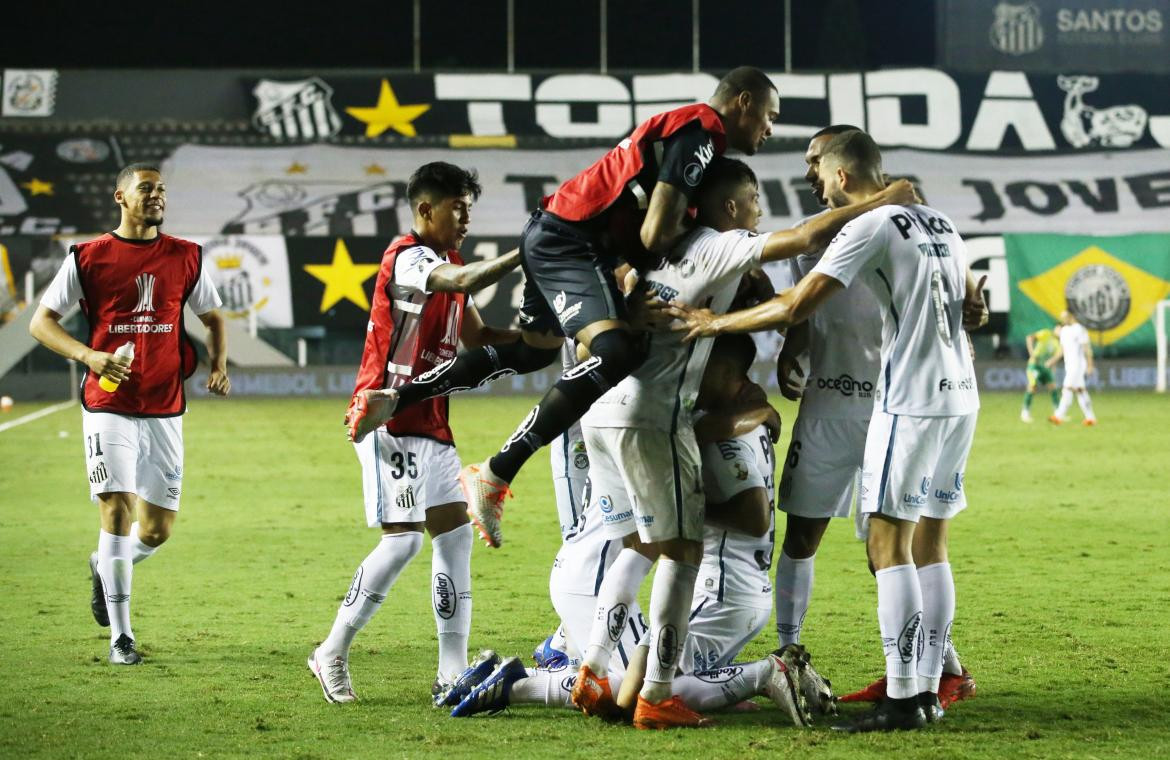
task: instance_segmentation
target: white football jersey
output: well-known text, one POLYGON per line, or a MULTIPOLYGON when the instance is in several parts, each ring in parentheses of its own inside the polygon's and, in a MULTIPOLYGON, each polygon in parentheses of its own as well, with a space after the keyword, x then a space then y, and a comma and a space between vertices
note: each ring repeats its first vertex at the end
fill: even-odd
MULTIPOLYGON (((647 358, 641 366, 595 402, 581 421, 585 426, 649 429, 669 432, 692 425, 691 413, 713 341, 706 337, 689 343, 682 343, 680 332, 650 332, 647 358)), ((740 229, 721 233, 707 227, 700 227, 686 235, 675 249, 683 252, 663 267, 644 274, 644 279, 651 292, 665 301, 675 301, 708 308, 717 313, 725 313, 733 300, 742 275, 759 265, 766 237, 740 229)))
POLYGON ((1084 373, 1087 368, 1084 347, 1090 343, 1090 337, 1086 328, 1078 323, 1067 325, 1061 325, 1059 332, 1059 338, 1062 350, 1066 374, 1084 373))
MULTIPOLYGON (((704 552, 695 587, 695 595, 715 595, 720 602, 738 605, 770 608, 772 604, 772 587, 769 573, 774 550, 775 518, 773 511, 769 532, 760 538, 708 525, 704 529, 704 552)), ((775 453, 767 429, 761 426, 751 432, 737 438, 704 445, 702 453, 704 487, 709 505, 725 503, 741 492, 754 487, 766 488, 769 504, 775 505, 774 481, 775 453)))
MULTIPOLYGON (((809 368, 799 411, 801 415, 822 419, 870 419, 880 367, 881 329, 881 316, 877 302, 872 292, 860 282, 854 282, 843 291, 834 294, 821 304, 809 319, 809 368)), ((824 256, 825 249, 787 260, 793 271, 793 279, 798 282, 812 271, 824 256)))
POLYGON ((968 262, 967 250, 952 221, 940 212, 923 205, 899 206, 887 205, 856 218, 838 233, 814 271, 833 277, 847 287, 859 276, 875 295, 882 317, 881 366, 874 397, 878 408, 887 413, 920 416, 952 416, 972 413, 980 407, 968 342, 961 323, 968 262))

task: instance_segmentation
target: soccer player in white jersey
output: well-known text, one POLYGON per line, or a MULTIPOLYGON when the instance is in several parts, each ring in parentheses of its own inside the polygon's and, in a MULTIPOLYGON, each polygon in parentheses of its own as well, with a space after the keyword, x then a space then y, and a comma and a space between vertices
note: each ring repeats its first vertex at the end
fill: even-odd
MULTIPOLYGON (((881 370, 875 390, 875 409, 868 431, 860 489, 862 509, 869 516, 868 553, 877 578, 879 623, 887 665, 887 697, 872 713, 836 727, 849 732, 917 728, 942 715, 937 698, 944 651, 954 614, 954 585, 946 553, 949 520, 966 506, 963 477, 979 404, 968 341, 963 327, 973 313, 987 319, 980 292, 967 267, 967 251, 951 220, 935 209, 918 204, 877 209, 848 224, 835 238, 820 263, 796 287, 753 309, 725 315, 675 306, 666 311, 684 321, 679 327, 689 338, 784 327, 808 318, 824 301, 860 277, 874 293, 882 312, 881 370), (920 655, 918 638, 923 633, 920 655)), ((835 136, 822 153, 818 170, 826 196, 835 203, 854 203, 869 198, 883 186, 880 151, 870 137, 858 131, 835 136)))
MULTIPOLYGON (((622 551, 602 583, 594 626, 573 693, 574 700, 587 714, 612 715, 618 712, 605 675, 614 643, 610 631, 622 629, 610 619, 628 609, 655 558, 659 561, 650 597, 651 659, 635 711, 634 725, 647 728, 699 724, 703 718, 672 697, 671 684, 688 628, 689 604, 702 554, 703 499, 698 447, 691 427, 691 413, 710 346, 709 340, 686 347, 670 333, 651 333, 648 360, 597 401, 582 420, 591 468, 592 498, 602 501, 603 520, 609 538, 627 538, 632 547, 622 551)), ((722 158, 711 163, 697 200, 699 226, 684 237, 664 267, 645 274, 644 286, 658 298, 706 304, 721 312, 729 306, 743 275, 763 262, 787 257, 824 243, 845 221, 887 202, 909 201, 914 193, 907 182, 896 183, 863 205, 832 211, 796 229, 761 235, 754 233, 760 216, 756 177, 743 162, 722 158)))
POLYGON ((1093 355, 1088 332, 1068 309, 1061 313, 1061 325, 1058 332, 1060 346, 1057 352, 1048 362, 1049 368, 1063 357, 1065 370, 1060 403, 1049 421, 1058 425, 1068 421, 1067 414, 1071 405, 1074 394, 1084 416, 1083 425, 1092 426, 1097 423, 1090 398, 1086 388, 1086 377, 1094 373, 1093 355))

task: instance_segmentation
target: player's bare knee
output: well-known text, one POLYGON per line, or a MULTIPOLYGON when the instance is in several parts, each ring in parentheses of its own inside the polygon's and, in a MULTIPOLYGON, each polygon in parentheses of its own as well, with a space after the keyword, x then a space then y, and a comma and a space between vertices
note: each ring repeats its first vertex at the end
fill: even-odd
POLYGON ((605 387, 612 387, 639 367, 645 359, 645 352, 642 340, 634 335, 626 328, 622 327, 608 330, 593 337, 588 346, 593 358, 569 371, 578 373, 586 371, 605 387))
POLYGON ((793 559, 806 559, 815 555, 829 523, 829 518, 805 518, 793 515, 788 515, 783 543, 783 553, 793 559))
POLYGON ((469 523, 466 504, 461 502, 436 506, 426 510, 426 520, 425 525, 427 533, 433 538, 457 529, 469 523))
POLYGON ((117 535, 128 535, 130 526, 134 521, 134 494, 119 492, 105 492, 97 495, 102 529, 109 533, 117 535))
POLYGON ((687 564, 697 565, 701 562, 703 554, 703 546, 702 542, 678 538, 659 542, 659 556, 687 564))

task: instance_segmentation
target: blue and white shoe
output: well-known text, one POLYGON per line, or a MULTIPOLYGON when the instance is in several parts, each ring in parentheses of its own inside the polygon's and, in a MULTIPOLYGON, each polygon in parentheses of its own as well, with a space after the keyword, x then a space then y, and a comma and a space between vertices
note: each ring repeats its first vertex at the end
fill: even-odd
POLYGON ((518 681, 525 678, 529 675, 518 657, 510 657, 504 661, 489 677, 475 687, 451 712, 451 717, 467 717, 483 712, 494 714, 502 711, 509 706, 512 687, 518 681))
POLYGON ((569 658, 566 652, 556 649, 552 644, 555 634, 550 636, 533 651, 533 659, 537 667, 552 670, 558 670, 567 667, 569 663, 569 658))
POLYGON ((501 664, 501 657, 492 650, 484 650, 468 668, 452 683, 444 683, 437 679, 432 689, 435 707, 452 707, 458 705, 473 689, 487 678, 501 664))

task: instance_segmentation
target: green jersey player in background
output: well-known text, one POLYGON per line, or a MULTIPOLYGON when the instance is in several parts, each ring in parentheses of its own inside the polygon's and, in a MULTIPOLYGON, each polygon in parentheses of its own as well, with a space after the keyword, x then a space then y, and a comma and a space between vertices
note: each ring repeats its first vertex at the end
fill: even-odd
POLYGON ((1048 363, 1055 355, 1059 347, 1059 342, 1053 329, 1045 328, 1025 336, 1028 352, 1028 360, 1026 369, 1027 385, 1020 417, 1022 422, 1029 423, 1033 421, 1030 410, 1034 394, 1040 388, 1050 393, 1054 409, 1058 405, 1060 397, 1056 387, 1052 370, 1048 363))

